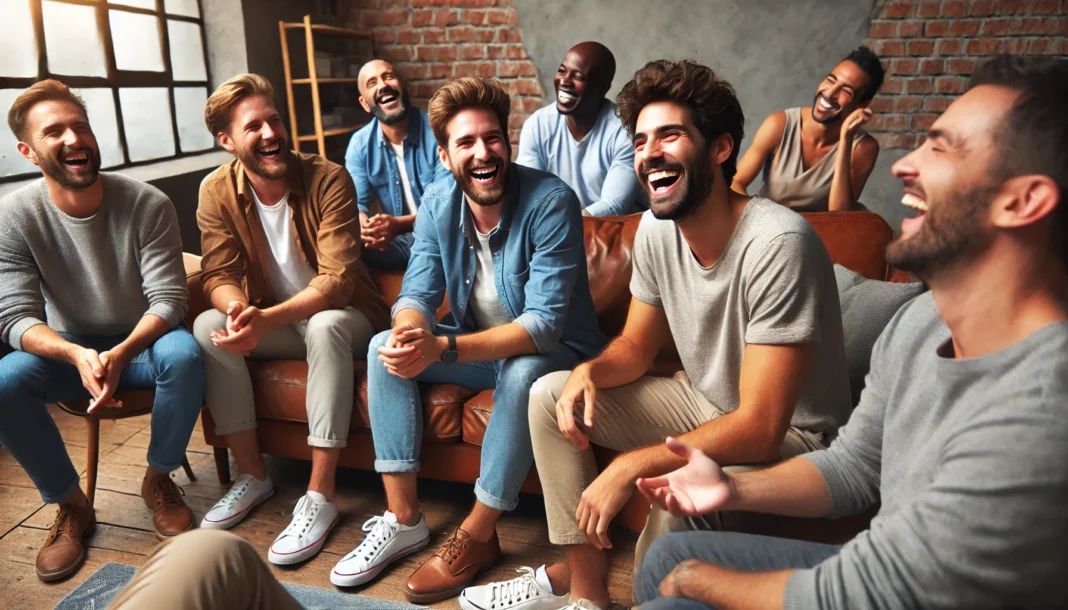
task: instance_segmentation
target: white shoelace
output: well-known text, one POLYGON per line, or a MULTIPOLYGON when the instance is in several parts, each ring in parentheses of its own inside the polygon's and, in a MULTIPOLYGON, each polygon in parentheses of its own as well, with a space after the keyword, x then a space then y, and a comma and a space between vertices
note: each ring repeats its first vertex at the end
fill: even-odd
POLYGON ((539 586, 535 579, 535 571, 529 567, 521 567, 516 570, 522 575, 512 580, 492 584, 490 603, 492 608, 502 608, 538 597, 539 586))
POLYGON ((375 555, 393 535, 400 526, 388 522, 383 516, 373 516, 364 523, 361 530, 366 533, 365 537, 353 552, 348 555, 345 559, 357 557, 363 560, 365 566, 373 560, 375 555))
POLYGON ((321 509, 321 505, 315 502, 305 494, 298 502, 294 510, 291 522, 282 533, 279 538, 289 535, 301 537, 307 532, 309 528, 315 521, 321 509))
POLYGON ((253 477, 249 474, 240 474, 233 486, 220 500, 216 506, 224 505, 227 509, 231 509, 243 496, 252 484, 253 477))

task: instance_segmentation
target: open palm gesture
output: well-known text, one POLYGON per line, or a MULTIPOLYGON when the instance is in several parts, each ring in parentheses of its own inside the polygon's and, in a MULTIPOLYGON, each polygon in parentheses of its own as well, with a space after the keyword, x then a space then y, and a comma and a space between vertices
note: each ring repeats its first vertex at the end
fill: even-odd
POLYGON ((686 465, 670 473, 657 477, 637 480, 636 486, 649 501, 663 507, 673 516, 677 517, 701 515, 723 509, 734 496, 733 479, 714 461, 699 450, 692 448, 676 438, 669 437, 666 441, 667 447, 675 454, 688 460, 686 465))

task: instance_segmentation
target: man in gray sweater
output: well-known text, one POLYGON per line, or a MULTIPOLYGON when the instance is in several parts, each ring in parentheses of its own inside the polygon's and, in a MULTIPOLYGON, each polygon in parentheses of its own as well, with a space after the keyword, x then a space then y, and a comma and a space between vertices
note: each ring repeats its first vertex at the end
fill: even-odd
POLYGON ((637 481, 639 489, 653 502, 680 516, 734 509, 815 518, 857 514, 882 502, 870 528, 842 547, 734 533, 692 533, 663 536, 648 552, 635 587, 643 610, 723 608, 1068 608, 1068 519, 1064 516, 1068 490, 1068 294, 1068 116, 1062 110, 1068 95, 1068 61, 1001 56, 978 69, 967 92, 934 123, 923 146, 893 166, 905 189, 902 203, 920 212, 903 223, 902 236, 887 249, 890 263, 924 278, 932 289, 901 309, 877 342, 861 403, 829 449, 810 453, 767 470, 735 475, 726 473, 712 460, 672 438, 667 445, 688 464, 666 476, 637 481))
POLYGON ((82 101, 61 83, 50 79, 33 85, 14 100, 7 121, 18 141, 18 152, 42 169, 43 177, 0 200, 0 339, 14 350, 0 358, 0 441, 30 476, 45 502, 60 504, 56 520, 36 559, 37 575, 46 582, 72 575, 85 559, 84 541, 96 521, 59 433, 45 404, 89 397, 89 412, 123 406, 115 397, 116 389, 155 388, 151 438, 141 496, 152 511, 155 532, 161 540, 192 528, 192 515, 168 474, 179 467, 203 401, 204 371, 197 343, 181 324, 189 304, 176 214, 171 202, 156 188, 116 174, 100 174, 100 153, 82 101))

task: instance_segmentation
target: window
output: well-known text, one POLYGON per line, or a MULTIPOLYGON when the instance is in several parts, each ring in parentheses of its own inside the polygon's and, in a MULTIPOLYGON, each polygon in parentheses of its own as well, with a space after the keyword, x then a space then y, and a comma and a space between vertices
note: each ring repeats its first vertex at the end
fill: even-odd
MULTIPOLYGON (((0 0, 0 108, 5 116, 16 96, 35 82, 52 77, 63 82, 83 97, 100 147, 102 168, 130 166, 204 151, 214 146, 214 140, 203 125, 203 110, 209 91, 204 35, 199 0, 0 0)), ((39 170, 18 154, 14 135, 4 125, 0 130, 0 181, 36 176, 39 170)))

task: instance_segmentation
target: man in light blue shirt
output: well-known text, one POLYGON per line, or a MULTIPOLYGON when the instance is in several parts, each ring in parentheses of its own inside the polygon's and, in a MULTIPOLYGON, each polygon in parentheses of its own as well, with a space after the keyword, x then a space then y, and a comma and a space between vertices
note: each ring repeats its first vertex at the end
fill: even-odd
POLYGON ((387 61, 373 60, 362 66, 358 79, 361 105, 375 117, 352 136, 345 157, 345 164, 355 183, 359 210, 364 259, 369 266, 387 269, 402 269, 406 267, 414 237, 413 232, 416 212, 425 188, 438 179, 450 177, 449 171, 438 161, 437 146, 425 112, 411 106, 405 84, 387 61), (378 200, 380 213, 372 215, 370 209, 371 200, 378 200))
POLYGON ((595 216, 624 215, 641 211, 647 206, 634 170, 634 155, 631 140, 616 114, 614 104, 605 98, 615 73, 615 58, 605 46, 596 42, 583 42, 570 49, 559 68, 554 79, 556 102, 538 110, 523 124, 516 163, 556 174, 578 194, 584 215, 595 216))

